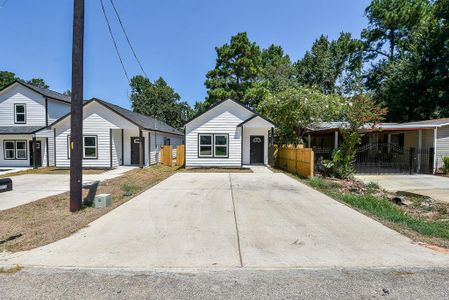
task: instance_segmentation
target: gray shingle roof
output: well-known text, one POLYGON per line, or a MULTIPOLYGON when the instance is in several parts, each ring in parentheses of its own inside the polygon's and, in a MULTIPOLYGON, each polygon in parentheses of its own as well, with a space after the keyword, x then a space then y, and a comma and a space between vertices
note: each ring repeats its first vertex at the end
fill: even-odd
POLYGON ((406 124, 411 125, 433 125, 438 126, 445 125, 449 124, 449 118, 442 118, 438 119, 434 119, 430 120, 418 121, 406 123, 406 124))
POLYGON ((44 126, 0 126, 0 134, 31 134, 36 132, 42 129, 46 127, 44 126))
POLYGON ((184 135, 183 133, 167 124, 152 117, 143 115, 144 114, 137 113, 108 102, 95 98, 93 98, 92 101, 96 101, 112 110, 113 111, 146 130, 152 130, 175 134, 180 135, 184 135))
POLYGON ((71 97, 51 90, 37 87, 22 81, 18 80, 16 82, 21 84, 38 93, 46 97, 70 103, 71 99, 71 97))

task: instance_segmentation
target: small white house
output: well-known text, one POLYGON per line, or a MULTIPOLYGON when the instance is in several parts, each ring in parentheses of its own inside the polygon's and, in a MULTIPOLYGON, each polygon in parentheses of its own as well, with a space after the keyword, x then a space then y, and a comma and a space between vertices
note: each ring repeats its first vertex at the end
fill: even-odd
MULTIPOLYGON (((159 162, 159 151, 161 146, 168 145, 176 146, 183 143, 183 134, 174 128, 154 118, 137 113, 99 99, 94 98, 85 102, 83 108, 83 167, 90 168, 114 168, 120 165, 128 165, 149 166, 159 162)), ((54 135, 55 147, 55 167, 70 168, 70 114, 66 115, 51 125, 54 135)))
POLYGON ((185 163, 187 168, 192 167, 242 167, 243 165, 258 164, 268 164, 268 159, 269 131, 273 132, 275 125, 272 121, 268 120, 242 104, 231 99, 227 99, 214 105, 204 112, 188 122, 185 127, 185 163))

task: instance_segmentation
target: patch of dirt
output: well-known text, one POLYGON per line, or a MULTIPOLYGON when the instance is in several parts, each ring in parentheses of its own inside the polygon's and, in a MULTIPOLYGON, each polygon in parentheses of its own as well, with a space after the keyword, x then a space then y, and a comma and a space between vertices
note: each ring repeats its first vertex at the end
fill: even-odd
POLYGON ((22 270, 22 267, 18 265, 16 265, 16 266, 8 268, 4 267, 1 267, 0 270, 0 275, 7 275, 14 274, 22 270))
POLYGON ((119 177, 105 181, 88 189, 83 189, 85 208, 75 213, 69 212, 69 192, 49 197, 0 212, 0 242, 0 251, 7 251, 14 252, 27 250, 45 245, 69 236, 87 225, 93 221, 124 203, 163 180, 167 178, 176 172, 176 168, 158 165, 142 169, 131 170, 119 177), (88 205, 94 199, 95 194, 108 193, 112 195, 112 206, 105 208, 94 208, 88 205))

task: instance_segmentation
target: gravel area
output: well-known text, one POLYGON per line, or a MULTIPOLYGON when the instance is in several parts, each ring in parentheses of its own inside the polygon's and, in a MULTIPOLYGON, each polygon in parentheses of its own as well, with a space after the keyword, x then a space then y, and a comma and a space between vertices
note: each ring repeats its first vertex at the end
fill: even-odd
POLYGON ((444 299, 449 293, 449 274, 448 269, 411 269, 329 269, 313 270, 301 269, 279 270, 255 270, 245 269, 195 272, 189 271, 180 272, 154 271, 150 272, 106 270, 25 269, 14 274, 0 274, 0 299, 293 299, 444 299))

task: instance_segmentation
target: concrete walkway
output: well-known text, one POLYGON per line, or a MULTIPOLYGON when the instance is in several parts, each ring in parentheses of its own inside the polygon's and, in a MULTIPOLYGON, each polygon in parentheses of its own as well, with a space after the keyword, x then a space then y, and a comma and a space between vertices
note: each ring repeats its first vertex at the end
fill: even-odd
POLYGON ((357 175, 356 178, 366 183, 375 182, 384 189, 391 192, 403 191, 416 193, 417 194, 428 196, 436 200, 449 203, 449 178, 440 176, 416 174, 417 175, 357 175))
MULTIPOLYGON (((0 211, 28 203, 51 196, 63 193, 69 190, 69 182, 70 178, 68 174, 28 174, 10 177, 13 181, 13 191, 2 193, 0 195, 0 211)), ((102 181, 114 178, 136 167, 122 166, 115 169, 98 174, 83 175, 83 182, 86 183, 96 181, 102 181)))
POLYGON ((317 268, 342 267, 449 266, 449 256, 415 244, 409 239, 371 219, 281 173, 264 174, 260 173, 178 173, 95 221, 86 228, 67 238, 46 246, 22 253, 0 255, 0 264, 14 264, 53 267, 123 268, 140 269, 171 268, 190 269, 205 268, 209 269, 232 268, 317 268))

